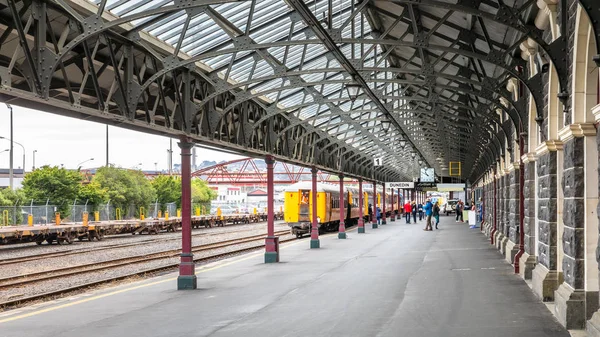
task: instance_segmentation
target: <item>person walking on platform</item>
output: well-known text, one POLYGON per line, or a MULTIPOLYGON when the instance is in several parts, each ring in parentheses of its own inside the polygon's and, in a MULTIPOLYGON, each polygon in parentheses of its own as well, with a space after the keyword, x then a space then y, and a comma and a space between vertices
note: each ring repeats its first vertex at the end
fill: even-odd
POLYGON ((461 199, 459 199, 456 205, 456 209, 455 207, 456 213, 456 222, 459 222, 459 218, 460 218, 460 222, 464 222, 463 217, 464 204, 461 199))
POLYGON ((426 217, 426 226, 424 230, 427 231, 432 231, 432 222, 431 224, 432 214, 433 205, 430 200, 431 199, 427 199, 426 203, 423 207, 426 217))
POLYGON ((381 209, 378 205, 376 208, 376 214, 377 224, 380 225, 381 223, 381 209))
POLYGON ((417 223, 417 206, 416 201, 412 201, 411 208, 412 206, 412 213, 414 222, 417 223))
POLYGON ((423 220, 423 205, 420 201, 417 206, 417 208, 419 216, 419 221, 423 220))
POLYGON ((407 225, 408 224, 412 223, 410 221, 412 209, 412 207, 409 200, 408 199, 404 205, 404 213, 407 225))
POLYGON ((439 220, 439 216, 440 208, 437 202, 436 202, 433 207, 433 217, 434 217, 436 221, 435 226, 436 229, 438 229, 439 220))

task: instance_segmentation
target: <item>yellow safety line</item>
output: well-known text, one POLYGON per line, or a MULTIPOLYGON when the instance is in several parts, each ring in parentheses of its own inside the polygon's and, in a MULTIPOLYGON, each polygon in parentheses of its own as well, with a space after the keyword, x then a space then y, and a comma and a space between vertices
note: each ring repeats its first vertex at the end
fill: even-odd
MULTIPOLYGON (((0 320, 0 323, 4 323, 21 319, 60 309, 80 304, 115 295, 138 289, 177 280, 175 277, 144 284, 111 292, 64 304, 16 316, 0 320)), ((211 267, 203 268, 195 273, 198 274, 214 270, 240 262, 262 255, 263 252, 254 254, 238 259, 211 267)), ((305 242, 303 241, 299 241, 283 245, 281 249, 293 246, 305 242)), ((333 235, 337 233, 330 234, 322 235, 319 237, 324 237, 333 235)), ((353 231, 356 227, 347 231, 353 231)))

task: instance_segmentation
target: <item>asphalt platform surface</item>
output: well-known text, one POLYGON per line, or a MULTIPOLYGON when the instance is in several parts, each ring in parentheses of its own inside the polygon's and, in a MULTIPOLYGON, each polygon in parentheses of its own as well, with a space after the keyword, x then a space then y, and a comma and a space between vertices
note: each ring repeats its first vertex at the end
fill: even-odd
POLYGON ((280 264, 264 264, 262 252, 219 262, 198 270, 198 290, 177 291, 173 273, 157 278, 7 312, 0 313, 0 337, 77 337, 138 336, 143 337, 234 336, 250 337, 281 336, 377 336, 394 337, 515 336, 540 337, 569 336, 544 306, 477 229, 470 229, 466 223, 455 223, 453 217, 441 216, 440 229, 429 232, 423 231, 424 221, 408 225, 401 219, 373 229, 368 225, 366 234, 349 231, 347 240, 338 240, 336 234, 321 237, 321 249, 309 249, 309 239, 282 245, 280 264))

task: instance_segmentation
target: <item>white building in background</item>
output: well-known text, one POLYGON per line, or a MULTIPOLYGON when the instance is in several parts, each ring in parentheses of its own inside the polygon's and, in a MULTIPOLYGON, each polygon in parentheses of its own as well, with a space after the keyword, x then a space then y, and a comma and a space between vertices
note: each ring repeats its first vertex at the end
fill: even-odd
MULTIPOLYGON (((0 169, 0 189, 7 188, 9 188, 10 184, 10 182, 9 169, 1 168, 0 169)), ((21 169, 13 169, 13 181, 14 189, 18 189, 22 187, 23 177, 23 170, 21 169)))
POLYGON ((247 193, 242 191, 241 187, 234 187, 222 185, 212 186, 210 187, 217 192, 217 198, 215 199, 215 203, 220 204, 239 204, 247 202, 247 193))

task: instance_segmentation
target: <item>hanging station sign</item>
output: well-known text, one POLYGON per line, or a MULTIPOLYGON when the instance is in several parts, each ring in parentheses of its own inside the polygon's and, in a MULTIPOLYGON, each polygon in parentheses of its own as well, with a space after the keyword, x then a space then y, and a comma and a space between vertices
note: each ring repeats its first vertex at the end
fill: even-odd
POLYGON ((394 189, 413 189, 415 183, 413 182, 388 182, 387 184, 386 182, 386 187, 388 187, 394 189))

